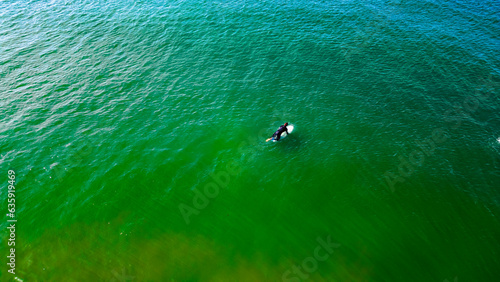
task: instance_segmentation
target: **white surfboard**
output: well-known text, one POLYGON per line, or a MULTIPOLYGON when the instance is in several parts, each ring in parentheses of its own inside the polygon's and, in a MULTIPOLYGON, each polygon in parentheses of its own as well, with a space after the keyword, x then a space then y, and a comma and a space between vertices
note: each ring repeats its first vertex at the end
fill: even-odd
MULTIPOLYGON (((280 140, 284 138, 294 130, 294 128, 293 124, 289 124, 288 126, 287 124, 287 128, 288 134, 285 132, 282 133, 280 139, 280 140)), ((278 141, 273 138, 272 140, 273 142, 277 142, 278 141)))

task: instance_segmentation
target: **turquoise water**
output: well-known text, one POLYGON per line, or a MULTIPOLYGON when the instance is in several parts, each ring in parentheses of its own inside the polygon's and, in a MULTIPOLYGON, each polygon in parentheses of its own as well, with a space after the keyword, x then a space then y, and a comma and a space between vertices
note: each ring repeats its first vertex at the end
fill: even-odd
POLYGON ((3 213, 8 213, 8 169, 16 172, 16 275, 8 273, 8 216, 1 221, 0 280, 56 281, 497 281, 500 276, 500 113, 500 18, 499 1, 358 1, 55 1, 0 1, 0 164, 3 182, 0 192, 3 213), (284 121, 295 125, 294 133, 276 144, 264 142, 284 121))

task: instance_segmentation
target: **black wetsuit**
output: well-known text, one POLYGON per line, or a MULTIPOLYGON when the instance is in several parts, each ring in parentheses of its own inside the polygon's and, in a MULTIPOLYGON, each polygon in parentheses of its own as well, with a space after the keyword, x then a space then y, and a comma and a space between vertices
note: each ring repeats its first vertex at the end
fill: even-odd
POLYGON ((282 133, 285 132, 288 134, 288 131, 286 126, 284 125, 282 125, 273 135, 272 137, 274 137, 276 141, 279 141, 280 138, 282 133))

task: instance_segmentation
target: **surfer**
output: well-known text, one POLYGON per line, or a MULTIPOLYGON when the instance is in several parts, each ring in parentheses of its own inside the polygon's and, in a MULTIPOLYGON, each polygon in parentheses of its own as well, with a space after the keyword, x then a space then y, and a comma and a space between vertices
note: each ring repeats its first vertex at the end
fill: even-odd
POLYGON ((288 123, 286 122, 285 124, 280 126, 278 130, 272 135, 272 137, 267 139, 266 142, 270 141, 271 139, 275 138, 276 141, 280 141, 279 140, 283 132, 287 132, 285 133, 289 134, 287 127, 288 123))

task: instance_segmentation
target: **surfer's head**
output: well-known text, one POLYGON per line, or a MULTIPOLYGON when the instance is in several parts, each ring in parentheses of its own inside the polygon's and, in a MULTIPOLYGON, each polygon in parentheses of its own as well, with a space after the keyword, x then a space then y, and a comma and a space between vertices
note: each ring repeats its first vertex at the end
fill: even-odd
POLYGON ((284 122, 286 123, 283 125, 287 126, 288 124, 288 122, 284 122))

